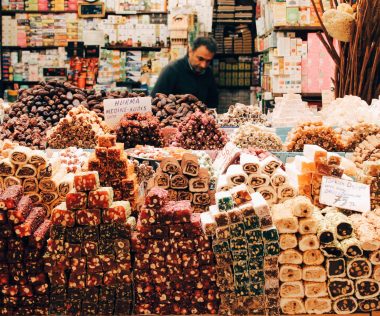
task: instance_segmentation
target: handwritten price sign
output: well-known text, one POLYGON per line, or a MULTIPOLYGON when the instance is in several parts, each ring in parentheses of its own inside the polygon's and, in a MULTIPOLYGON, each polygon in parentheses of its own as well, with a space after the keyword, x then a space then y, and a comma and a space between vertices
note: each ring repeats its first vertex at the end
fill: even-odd
POLYGON ((122 117, 126 113, 131 113, 138 112, 142 113, 151 112, 152 109, 151 104, 151 97, 137 97, 135 98, 108 99, 103 101, 104 106, 105 122, 109 127, 114 128, 116 127, 122 117))
POLYGON ((320 203, 345 209, 357 211, 361 212, 370 211, 370 189, 369 185, 364 184, 342 179, 330 177, 323 177, 322 180, 320 196, 320 203))

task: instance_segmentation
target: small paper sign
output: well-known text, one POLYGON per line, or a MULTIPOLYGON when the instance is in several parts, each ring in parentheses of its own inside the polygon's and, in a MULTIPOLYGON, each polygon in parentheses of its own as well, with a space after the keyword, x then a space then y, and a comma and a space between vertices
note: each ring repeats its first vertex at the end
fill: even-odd
POLYGON ((135 98, 108 99, 104 100, 104 108, 105 122, 110 128, 115 128, 124 114, 127 113, 140 112, 142 113, 151 112, 152 108, 151 103, 151 97, 137 97, 135 98))
POLYGON ((370 211, 370 189, 369 185, 364 184, 356 182, 337 178, 329 177, 323 177, 322 180, 320 196, 320 203, 327 205, 360 212, 370 211))
POLYGON ((219 153, 213 163, 213 167, 216 172, 216 173, 220 175, 224 173, 230 164, 237 158, 241 151, 234 143, 230 142, 229 141, 219 153))

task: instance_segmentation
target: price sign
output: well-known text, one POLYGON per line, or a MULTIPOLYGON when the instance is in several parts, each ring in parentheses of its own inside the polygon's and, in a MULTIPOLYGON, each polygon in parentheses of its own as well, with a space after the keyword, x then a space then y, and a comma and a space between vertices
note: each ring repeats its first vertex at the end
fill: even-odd
POLYGON ((124 114, 127 113, 140 112, 142 113, 151 112, 152 109, 151 104, 151 97, 137 97, 135 98, 108 99, 103 101, 104 105, 105 122, 110 128, 115 128, 124 114))
POLYGON ((236 145, 231 142, 228 142, 225 146, 219 153, 216 158, 213 164, 213 167, 217 174, 223 174, 231 163, 238 157, 241 151, 236 145))
POLYGON ((357 211, 361 212, 370 211, 370 189, 369 185, 362 184, 357 182, 330 177, 323 177, 322 180, 320 196, 320 203, 345 209, 357 211))

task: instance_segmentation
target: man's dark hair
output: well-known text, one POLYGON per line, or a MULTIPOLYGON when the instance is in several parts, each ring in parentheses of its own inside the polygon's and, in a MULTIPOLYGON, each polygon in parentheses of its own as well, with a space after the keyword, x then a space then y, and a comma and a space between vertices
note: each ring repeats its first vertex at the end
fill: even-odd
POLYGON ((211 53, 215 54, 217 50, 217 44, 216 40, 212 37, 199 37, 195 39, 191 46, 193 51, 194 51, 200 47, 201 46, 205 46, 211 53))

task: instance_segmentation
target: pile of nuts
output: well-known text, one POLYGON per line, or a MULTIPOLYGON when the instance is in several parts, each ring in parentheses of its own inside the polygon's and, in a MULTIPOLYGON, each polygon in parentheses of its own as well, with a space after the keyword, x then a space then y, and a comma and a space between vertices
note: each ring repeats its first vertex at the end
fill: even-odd
POLYGON ((99 91, 93 90, 87 90, 87 98, 82 104, 88 109, 95 112, 98 116, 104 119, 104 108, 103 103, 104 99, 114 99, 125 98, 142 97, 146 96, 142 93, 139 94, 135 93, 126 91, 128 90, 122 91, 115 91, 107 92, 103 90, 99 91))
POLYGON ((261 124, 265 126, 271 126, 267 119, 266 115, 261 112, 258 106, 249 105, 249 106, 242 104, 238 103, 230 106, 227 113, 219 115, 218 119, 221 126, 240 126, 246 123, 261 124))
POLYGON ((178 126, 184 118, 188 118, 192 114, 198 110, 204 112, 206 112, 207 107, 203 102, 199 100, 194 96, 190 94, 182 95, 175 95, 171 94, 167 96, 164 94, 158 93, 152 102, 152 110, 154 115, 159 119, 161 123, 161 127, 170 126, 178 126))
POLYGON ((159 122, 156 117, 149 113, 127 113, 122 118, 120 122, 116 128, 117 141, 124 144, 126 148, 133 148, 137 145, 149 145, 157 147, 162 147, 163 141, 162 134, 160 130, 159 122))
POLYGON ((344 151, 345 146, 344 145, 340 134, 335 131, 332 127, 324 125, 322 122, 307 122, 298 125, 290 131, 287 137, 286 148, 287 151, 298 152, 303 151, 304 144, 310 144, 317 145, 323 148, 328 151, 332 151, 339 152, 344 151))
POLYGON ((220 129, 214 117, 200 111, 198 111, 186 118, 178 127, 178 131, 174 139, 173 146, 180 147, 187 149, 198 150, 210 150, 223 148, 227 141, 227 136, 225 132, 220 129))
POLYGON ((247 149, 252 147, 261 149, 269 151, 281 151, 283 145, 280 138, 276 134, 273 130, 262 126, 247 123, 239 127, 239 128, 233 136, 232 140, 238 148, 243 148, 247 149))
POLYGON ((80 148, 95 148, 97 141, 97 136, 109 132, 109 129, 96 114, 97 113, 88 110, 81 105, 71 110, 67 116, 60 121, 58 125, 51 129, 48 134, 48 144, 49 148, 62 149, 73 146, 80 148))

